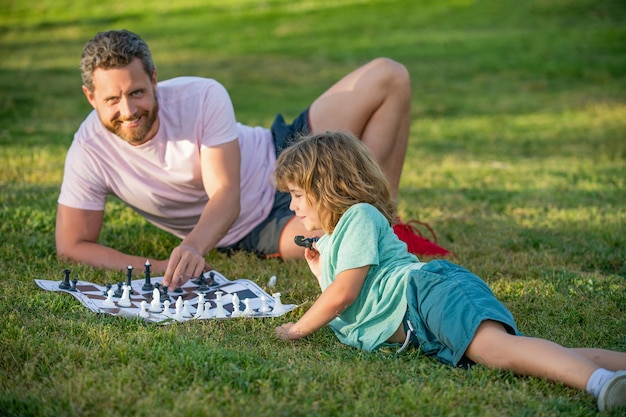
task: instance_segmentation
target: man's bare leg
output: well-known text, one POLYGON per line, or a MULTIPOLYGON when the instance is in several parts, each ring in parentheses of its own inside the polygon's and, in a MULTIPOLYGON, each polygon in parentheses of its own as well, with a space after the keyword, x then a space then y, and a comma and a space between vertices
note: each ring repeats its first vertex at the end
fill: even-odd
POLYGON ((337 130, 349 131, 359 137, 376 156, 389 181, 393 198, 397 199, 400 179, 408 142, 410 122, 411 87, 409 73, 403 65, 387 58, 378 58, 351 72, 327 90, 311 105, 309 117, 313 133, 337 130))

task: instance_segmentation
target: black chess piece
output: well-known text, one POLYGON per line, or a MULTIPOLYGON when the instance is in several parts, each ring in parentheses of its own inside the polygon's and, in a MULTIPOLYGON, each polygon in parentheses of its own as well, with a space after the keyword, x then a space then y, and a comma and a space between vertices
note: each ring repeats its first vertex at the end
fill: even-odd
POLYGON ((198 282, 198 291, 201 292, 205 292, 209 290, 210 289, 208 285, 207 284, 207 280, 203 273, 201 271, 201 273, 197 280, 198 282))
POLYGON ((131 295, 136 293, 132 290, 132 277, 133 267, 129 265, 127 268, 126 281, 127 286, 129 287, 130 293, 131 295))
POLYGON ((108 296, 108 292, 112 287, 113 286, 109 283, 107 283, 105 284, 106 290, 104 291, 104 295, 107 296, 108 296))
POLYGON ((315 237, 309 238, 304 238, 304 236, 298 235, 300 236, 295 236, 294 241, 298 246, 304 247, 306 248, 313 249, 313 244, 318 241, 319 238, 315 237))
POLYGON ((142 287, 143 292, 144 291, 153 291, 153 286, 151 283, 151 275, 150 277, 151 270, 150 272, 151 265, 149 261, 147 260, 145 264, 145 281, 142 287))
POLYGON ((211 286, 217 285, 214 278, 215 278, 215 274, 212 270, 210 273, 209 271, 209 277, 207 283, 210 287, 211 286))
POLYGON ((117 288, 114 293, 113 297, 117 298, 121 298, 123 294, 123 290, 122 288, 123 284, 120 280, 117 284, 117 288))
POLYGON ((59 288, 64 290, 68 290, 71 288, 70 283, 70 275, 71 271, 68 269, 66 269, 62 272, 64 272, 64 280, 60 282, 59 287, 59 288))
POLYGON ((71 288, 69 290, 73 292, 77 292, 78 291, 76 287, 78 280, 75 278, 74 277, 71 281, 71 288))
MULTIPOLYGON (((160 296, 160 301, 163 302, 167 300, 169 300, 168 290, 168 286, 164 285, 161 287, 160 296)), ((157 285, 156 283, 155 286, 157 285)))

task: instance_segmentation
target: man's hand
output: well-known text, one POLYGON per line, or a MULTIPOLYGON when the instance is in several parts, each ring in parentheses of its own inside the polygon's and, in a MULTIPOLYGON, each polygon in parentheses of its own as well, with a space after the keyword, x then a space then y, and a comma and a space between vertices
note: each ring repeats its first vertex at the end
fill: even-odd
POLYGON ((202 254, 196 249, 191 246, 185 245, 180 245, 173 250, 170 256, 169 261, 162 284, 167 286, 172 289, 180 287, 189 279, 197 277, 203 272, 211 269, 210 265, 206 262, 202 254))

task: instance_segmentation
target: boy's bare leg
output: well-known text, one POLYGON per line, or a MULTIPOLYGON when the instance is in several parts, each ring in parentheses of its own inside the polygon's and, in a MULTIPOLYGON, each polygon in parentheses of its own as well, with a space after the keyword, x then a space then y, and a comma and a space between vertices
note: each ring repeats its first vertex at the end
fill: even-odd
POLYGON ((584 390, 586 389, 588 379, 594 371, 601 366, 573 349, 569 349, 547 340, 520 336, 511 335, 506 332, 502 324, 492 321, 486 321, 481 324, 465 354, 470 359, 477 363, 496 369, 510 370, 517 374, 538 377, 561 383, 584 390))

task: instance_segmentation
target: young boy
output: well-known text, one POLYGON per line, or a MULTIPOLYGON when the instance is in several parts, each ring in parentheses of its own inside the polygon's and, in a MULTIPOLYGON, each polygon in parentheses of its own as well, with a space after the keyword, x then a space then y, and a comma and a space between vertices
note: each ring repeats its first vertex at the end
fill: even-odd
POLYGON ((295 323, 288 323, 276 328, 277 335, 286 341, 302 338, 328 324, 342 343, 370 351, 390 343, 411 343, 450 366, 479 363, 494 369, 510 370, 518 374, 545 378, 587 391, 595 396, 600 411, 626 406, 626 353, 597 349, 570 349, 547 340, 523 336, 517 329, 513 316, 496 298, 485 282, 472 273, 447 261, 420 262, 395 235, 392 229, 394 210, 386 178, 370 152, 352 135, 336 131, 305 137, 279 156, 274 176, 279 190, 289 192, 291 196, 290 208, 308 231, 324 230, 314 247, 305 249, 305 257, 323 292, 308 311, 295 323))

